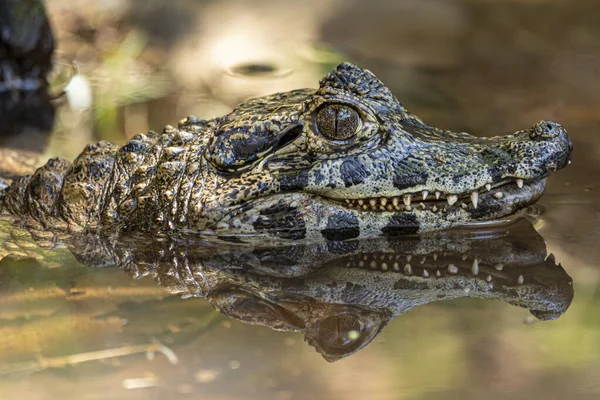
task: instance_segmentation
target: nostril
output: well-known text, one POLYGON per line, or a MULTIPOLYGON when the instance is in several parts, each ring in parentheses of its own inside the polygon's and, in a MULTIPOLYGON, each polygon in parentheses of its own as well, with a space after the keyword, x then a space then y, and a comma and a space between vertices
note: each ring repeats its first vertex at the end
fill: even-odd
POLYGON ((552 121, 540 121, 532 126, 530 133, 530 137, 533 139, 551 139, 556 137, 560 135, 564 130, 561 125, 556 123, 552 121))

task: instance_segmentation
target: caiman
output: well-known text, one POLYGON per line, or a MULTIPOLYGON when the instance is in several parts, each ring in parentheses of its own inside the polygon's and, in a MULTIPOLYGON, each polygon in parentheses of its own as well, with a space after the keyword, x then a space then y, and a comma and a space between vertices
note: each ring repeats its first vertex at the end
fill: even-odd
POLYGON ((556 122, 541 121, 531 127, 506 136, 480 137, 438 129, 426 124, 403 107, 387 87, 369 71, 344 62, 322 79, 318 89, 303 89, 251 99, 239 105, 230 114, 210 120, 187 117, 176 127, 168 126, 160 133, 139 134, 122 147, 108 142, 91 143, 73 162, 55 158, 31 175, 15 179, 0 192, 0 208, 17 217, 29 228, 68 232, 143 232, 150 235, 177 232, 209 232, 224 236, 251 234, 291 240, 312 239, 342 240, 368 237, 406 235, 449 228, 507 216, 537 201, 545 188, 546 177, 569 163, 572 145, 566 130, 556 122))

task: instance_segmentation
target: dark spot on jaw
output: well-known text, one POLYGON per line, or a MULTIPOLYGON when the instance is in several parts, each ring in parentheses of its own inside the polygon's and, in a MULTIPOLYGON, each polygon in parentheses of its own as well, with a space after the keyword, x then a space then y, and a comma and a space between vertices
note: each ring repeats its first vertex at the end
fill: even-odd
POLYGON ((329 217, 326 228, 321 231, 321 235, 328 240, 335 241, 342 241, 358 237, 360 234, 359 222, 357 217, 351 213, 339 212, 329 217))
POLYGON ((355 185, 363 183, 371 174, 371 173, 363 163, 356 159, 349 159, 344 161, 340 167, 340 171, 341 177, 345 187, 349 187, 355 185))
POLYGON ((307 171, 300 171, 293 174, 287 175, 283 175, 279 177, 280 189, 282 191, 300 191, 305 188, 308 184, 309 180, 307 171))
POLYGON ((390 219, 389 223, 382 230, 383 236, 399 236, 415 234, 419 231, 419 224, 417 219, 415 215, 411 213, 404 212, 400 212, 394 214, 390 219))
POLYGON ((397 189, 401 190, 415 186, 422 185, 426 183, 428 178, 428 174, 423 172, 412 172, 408 173, 398 172, 394 174, 393 183, 397 189))
POLYGON ((260 215, 253 224, 254 229, 260 233, 266 233, 272 236, 284 239, 297 240, 306 238, 306 224, 300 211, 295 208, 290 207, 281 199, 277 204, 260 211, 260 215))

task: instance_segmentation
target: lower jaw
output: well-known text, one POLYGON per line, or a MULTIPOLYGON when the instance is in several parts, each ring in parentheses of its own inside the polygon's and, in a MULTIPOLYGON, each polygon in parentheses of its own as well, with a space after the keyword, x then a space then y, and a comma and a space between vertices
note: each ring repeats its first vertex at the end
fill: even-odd
POLYGON ((434 203, 423 208, 418 206, 408 209, 389 211, 367 211, 343 207, 349 212, 356 216, 361 223, 361 236, 377 236, 382 234, 392 236, 423 233, 470 225, 477 222, 498 220, 514 214, 539 200, 545 188, 546 178, 527 183, 521 188, 514 184, 508 184, 485 193, 480 194, 477 208, 466 199, 460 199, 451 206, 440 202, 434 203), (501 190, 502 198, 493 196, 501 190), (437 204, 436 209, 432 207, 437 204))

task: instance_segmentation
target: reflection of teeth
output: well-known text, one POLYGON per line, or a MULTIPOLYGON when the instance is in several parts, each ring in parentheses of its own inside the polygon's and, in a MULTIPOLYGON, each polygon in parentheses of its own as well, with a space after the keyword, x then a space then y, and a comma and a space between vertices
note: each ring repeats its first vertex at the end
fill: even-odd
POLYGON ((518 179, 517 178, 516 183, 519 188, 522 188, 524 183, 522 179, 518 179))
POLYGON ((456 203, 457 199, 458 201, 458 196, 456 195, 448 195, 447 198, 447 203, 451 206, 456 203))
POLYGON ((479 271, 479 267, 477 258, 475 258, 472 265, 471 271, 473 274, 474 275, 478 275, 479 271))
POLYGON ((470 197, 474 208, 476 209, 478 204, 478 193, 476 192, 472 192, 470 197))

